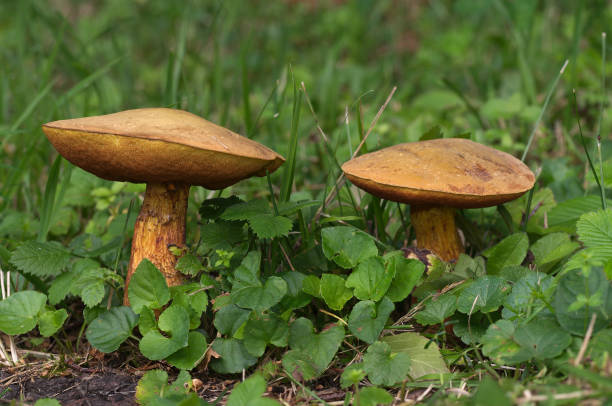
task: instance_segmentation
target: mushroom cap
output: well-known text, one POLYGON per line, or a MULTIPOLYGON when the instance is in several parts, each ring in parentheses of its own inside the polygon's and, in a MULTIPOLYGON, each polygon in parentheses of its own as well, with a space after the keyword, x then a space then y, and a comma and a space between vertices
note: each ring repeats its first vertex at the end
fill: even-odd
POLYGON ((56 121, 44 124, 42 128, 49 140, 60 154, 70 162, 104 179, 139 183, 144 182, 165 182, 198 185, 211 189, 221 189, 253 175, 265 176, 266 171, 273 172, 284 162, 284 158, 269 148, 186 111, 164 108, 146 108, 125 111, 112 114, 56 121))
POLYGON ((517 198, 533 187, 535 180, 534 175, 526 165, 511 155, 466 139, 458 139, 448 138, 400 144, 360 156, 345 163, 341 168, 352 183, 376 196, 390 200, 410 204, 447 206, 461 208, 473 208, 493 206, 517 198))

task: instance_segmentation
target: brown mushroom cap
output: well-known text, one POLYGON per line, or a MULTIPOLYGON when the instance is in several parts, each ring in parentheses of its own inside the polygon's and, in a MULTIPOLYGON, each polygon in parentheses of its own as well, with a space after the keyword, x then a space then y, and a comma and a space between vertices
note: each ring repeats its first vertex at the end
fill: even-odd
POLYGON ((342 168, 349 180, 357 186, 376 196, 395 201, 411 204, 447 206, 461 208, 473 208, 493 206, 517 198, 533 187, 535 177, 529 168, 519 160, 508 154, 466 139, 458 139, 448 138, 401 144, 360 156, 345 163, 342 168))
POLYGON ((60 154, 74 164, 104 179, 134 182, 158 182, 181 183, 203 186, 209 189, 221 189, 253 175, 264 176, 267 171, 273 172, 284 162, 284 158, 267 147, 186 111, 163 108, 145 108, 125 111, 106 115, 55 121, 43 125, 43 129, 48 138, 60 154))

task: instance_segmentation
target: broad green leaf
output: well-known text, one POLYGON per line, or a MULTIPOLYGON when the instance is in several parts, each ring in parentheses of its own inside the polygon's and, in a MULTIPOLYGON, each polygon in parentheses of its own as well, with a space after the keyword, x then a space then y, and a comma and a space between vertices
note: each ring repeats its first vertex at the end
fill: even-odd
POLYGON ((601 267, 594 267, 589 269, 587 277, 582 270, 571 270, 561 277, 554 298, 553 305, 558 323, 566 330, 573 334, 583 336, 586 332, 589 323, 593 313, 597 315, 595 326, 595 332, 607 326, 612 316, 612 289, 601 267))
POLYGON ((400 254, 385 255, 384 258, 386 262, 385 267, 389 268, 389 272, 395 275, 386 295, 392 302, 400 302, 410 295, 415 286, 420 282, 426 267, 421 261, 414 259, 406 259, 400 251, 400 254))
POLYGON ((363 387, 356 393, 353 405, 354 404, 358 404, 360 406, 370 406, 387 405, 393 403, 393 397, 388 392, 381 388, 370 386, 372 387, 363 387))
POLYGON ((441 355, 437 345, 433 342, 417 333, 408 332, 395 335, 390 335, 382 338, 382 341, 388 344, 392 353, 404 353, 408 355, 411 361, 409 372, 410 376, 415 379, 427 375, 448 373, 449 371, 441 355))
POLYGON ((555 321, 550 319, 541 319, 532 321, 525 325, 519 325, 516 329, 514 335, 514 339, 521 347, 524 353, 528 354, 533 358, 541 360, 546 359, 553 358, 561 354, 570 344, 572 340, 571 335, 561 329, 555 321))
POLYGON ((384 296, 388 289, 394 276, 395 267, 386 267, 382 258, 378 256, 373 256, 365 259, 357 265, 357 267, 349 276, 346 281, 346 286, 354 289, 354 295, 360 300, 369 300, 378 301, 384 296))
POLYGON ((606 209, 588 213, 581 216, 576 225, 578 236, 580 240, 584 243, 586 247, 592 248, 596 248, 598 254, 606 259, 612 259, 612 209, 606 209))
POLYGON ((327 258, 343 268, 348 269, 354 268, 357 264, 370 257, 377 255, 378 251, 372 237, 361 231, 355 228, 346 226, 324 228, 321 232, 323 252, 327 258))
POLYGON ((73 282, 78 278, 78 274, 72 271, 68 271, 70 272, 65 272, 56 277, 51 283, 48 293, 48 299, 50 304, 55 305, 62 301, 65 297, 69 294, 73 287, 73 282))
POLYGON ((104 283, 105 269, 100 267, 98 263, 90 259, 87 259, 79 261, 82 265, 86 262, 91 264, 92 267, 82 266, 75 266, 72 270, 77 272, 78 276, 73 280, 71 292, 80 296, 86 306, 91 308, 101 303, 105 295, 105 287, 104 283))
POLYGON ((281 277, 271 276, 266 281, 264 286, 246 286, 232 291, 231 296, 232 302, 241 307, 249 309, 253 309, 259 312, 262 312, 270 308, 280 302, 287 292, 287 284, 281 277))
POLYGON ((267 386, 265 379, 260 374, 255 374, 244 381, 235 386, 232 391, 227 400, 227 406, 281 406, 278 401, 268 398, 264 398, 261 396, 265 393, 267 386))
POLYGON ((250 354, 257 357, 262 356, 268 344, 272 344, 278 347, 283 347, 287 346, 289 331, 288 322, 273 314, 252 314, 250 319, 247 322, 244 329, 244 343, 245 347, 250 354))
POLYGON ((293 378, 299 381, 307 381, 316 378, 325 370, 318 367, 315 361, 311 355, 305 351, 299 350, 289 350, 282 356, 282 365, 285 370, 290 372, 293 378))
POLYGON ((216 220, 218 221, 206 224, 201 227, 201 241, 204 246, 210 249, 224 248, 228 248, 237 243, 246 239, 246 228, 243 223, 237 222, 216 220))
POLYGON ((10 262, 22 271, 41 277, 52 276, 57 276, 68 266, 72 254, 56 242, 43 242, 27 241, 19 246, 12 254, 10 262))
POLYGON ((589 344, 588 351, 588 355, 597 362, 601 362, 601 360, 609 360, 612 353, 612 349, 610 345, 612 342, 612 328, 606 328, 608 329, 601 330, 595 334, 593 336, 589 344))
POLYGON ((207 348, 207 343, 204 335, 197 331, 190 331, 188 338, 188 343, 186 347, 180 349, 167 357, 166 358, 167 362, 177 368, 184 370, 190 370, 195 367, 204 356, 207 348))
POLYGON ((457 301, 457 309, 461 312, 467 314, 472 314, 478 311, 488 313, 497 310, 501 305, 505 297, 509 292, 509 288, 505 280, 497 276, 485 276, 473 282, 462 291, 457 301))
POLYGON ((512 403, 500 385, 494 380, 486 376, 479 384, 473 399, 473 405, 484 405, 507 406, 511 406, 512 403))
POLYGON ((473 258, 465 254, 461 253, 453 269, 453 273, 463 275, 467 278, 474 279, 486 275, 486 267, 485 262, 483 257, 479 256, 473 258))
POLYGON ((250 251, 243 259, 240 265, 234 270, 234 278, 233 289, 238 289, 249 286, 261 286, 260 274, 261 254, 259 251, 250 251))
POLYGON ((213 220, 220 216, 228 207, 238 204, 243 202, 236 196, 233 195, 225 199, 221 197, 217 198, 213 198, 204 200, 200 206, 199 212, 203 219, 209 220, 213 220))
POLYGON ((453 318, 457 321, 453 325, 453 330, 454 334, 461 338, 462 342, 468 345, 478 343, 480 343, 482 337, 486 332, 490 324, 488 319, 484 313, 477 313, 470 316, 459 313, 456 313, 453 318))
POLYGON ((504 299, 504 307, 502 311, 502 317, 509 319, 527 317, 530 308, 535 309, 540 306, 550 302, 554 290, 553 283, 553 278, 545 274, 532 271, 512 285, 512 292, 504 299))
POLYGON ((289 218, 281 216, 277 216, 270 214, 260 214, 249 218, 249 226, 259 238, 266 239, 275 238, 288 235, 293 227, 293 223, 289 218))
POLYGON ((225 209, 225 211, 219 217, 225 220, 239 220, 243 221, 252 219, 252 218, 262 214, 270 214, 271 210, 267 201, 261 199, 258 199, 233 205, 225 209))
POLYGON ((91 345, 100 351, 105 353, 109 353, 118 349, 121 343, 131 336, 131 332, 138 322, 138 315, 135 314, 129 306, 112 307, 110 310, 103 313, 90 323, 87 329, 86 334, 87 338, 91 345))
POLYGON ((62 326, 68 317, 68 312, 64 309, 59 309, 57 310, 46 310, 41 313, 39 317, 39 330, 40 334, 44 337, 49 337, 56 333, 62 326))
POLYGON ((141 405, 147 405, 152 404, 153 401, 159 398, 160 393, 168 386, 168 375, 166 371, 160 370, 150 370, 144 374, 137 384, 135 397, 137 402, 141 405))
POLYGON ((37 400, 34 404, 34 406, 61 406, 60 402, 56 399, 48 398, 42 398, 37 400))
POLYGON ((170 299, 170 293, 164 277, 158 268, 147 259, 143 259, 132 276, 128 288, 128 296, 131 306, 135 313, 139 314, 143 306, 152 309, 161 309, 170 299))
MULTIPOLYGON (((566 200, 558 204, 548 212, 548 222, 550 227, 564 227, 568 228, 568 232, 573 232, 577 221, 583 214, 601 209, 601 197, 594 195, 589 196, 583 196, 566 200)), ((608 205, 612 207, 612 201, 608 200, 608 205)))
POLYGON ((569 255, 581 246, 577 243, 571 241, 569 235, 565 233, 551 233, 541 238, 533 244, 530 248, 535 257, 535 262, 540 268, 547 264, 556 262, 569 255))
POLYGON ((186 254, 179 258, 176 264, 175 269, 186 275, 194 277, 201 271, 204 267, 199 259, 195 255, 191 254, 186 254))
POLYGON ((333 310, 340 311, 344 307, 345 303, 353 297, 352 290, 345 286, 346 280, 339 275, 325 273, 321 276, 320 285, 320 295, 328 306, 333 310))
POLYGON ((340 381, 340 385, 343 389, 354 385, 358 385, 367 375, 364 369, 363 363, 355 363, 347 366, 342 373, 340 381))
POLYGON ((513 322, 503 319, 491 324, 481 339, 483 346, 482 350, 485 355, 502 364, 515 364, 529 360, 531 358, 530 354, 526 351, 514 340, 515 326, 513 322))
POLYGON ((487 118, 491 120, 496 120, 500 118, 505 119, 514 118, 524 107, 524 102, 520 93, 518 92, 507 98, 490 98, 481 106, 481 113, 487 118))
MULTIPOLYGON (((315 297, 322 298, 321 293, 320 283, 320 279, 313 275, 307 275, 304 279, 302 283, 302 288, 303 292, 315 297)), ((343 281, 343 287, 344 285, 344 279, 343 281)), ((352 296, 352 290, 351 293, 352 296)))
POLYGON ((344 329, 340 326, 336 325, 318 334, 314 334, 314 328, 312 322, 308 319, 302 317, 294 321, 290 326, 289 341, 289 345, 291 349, 301 351, 309 356, 313 361, 317 371, 320 373, 324 371, 332 360, 344 338, 344 329))
POLYGON ((519 265, 521 264, 527 253, 529 242, 526 233, 516 233, 504 238, 501 242, 485 251, 484 254, 487 258, 487 274, 492 275, 497 275, 505 266, 519 265))
POLYGON ((165 310, 160 316, 158 322, 158 329, 150 330, 141 338, 139 345, 139 349, 144 356, 152 360, 160 360, 165 358, 182 348, 188 346, 189 328, 189 316, 187 311, 184 307, 177 305, 172 305, 165 310), (160 333, 161 329, 165 334, 160 333))
POLYGON ((212 346, 213 351, 219 354, 220 358, 211 361, 211 366, 217 373, 237 373, 253 365, 257 362, 257 358, 249 354, 241 341, 233 338, 230 339, 216 338, 212 346))
POLYGON ((375 385, 391 386, 403 381, 407 376, 410 370, 411 360, 407 353, 403 352, 396 352, 392 353, 391 347, 385 342, 377 341, 368 347, 366 354, 363 357, 363 368, 366 372, 371 383, 375 385))
POLYGON ((391 313, 394 309, 394 305, 389 298, 385 297, 377 304, 372 301, 360 301, 354 306, 349 316, 348 325, 350 331, 358 338, 370 344, 377 340, 385 325, 391 313))
POLYGON ((147 334, 151 330, 157 329, 157 320, 155 314, 153 310, 146 307, 143 307, 139 316, 138 323, 139 332, 143 336, 147 334))
POLYGON ((14 293, 0 302, 0 330, 9 335, 17 335, 27 333, 35 327, 38 321, 39 314, 44 308, 47 299, 46 295, 36 291, 21 291, 14 293))
POLYGON ((222 335, 234 336, 238 329, 245 324, 251 314, 251 310, 243 309, 233 304, 228 304, 217 311, 214 320, 214 326, 222 335))
POLYGON ((456 309, 457 297, 451 294, 444 294, 426 304, 425 309, 415 314, 415 318, 418 323, 424 326, 436 324, 443 324, 445 319, 455 313, 456 309))

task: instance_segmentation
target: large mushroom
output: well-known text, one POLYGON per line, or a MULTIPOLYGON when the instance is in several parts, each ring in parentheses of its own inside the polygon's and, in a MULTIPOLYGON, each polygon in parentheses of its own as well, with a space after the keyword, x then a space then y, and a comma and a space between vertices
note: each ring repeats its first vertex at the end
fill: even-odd
POLYGON ((508 154, 466 139, 448 138, 401 144, 363 155, 346 162, 342 168, 348 179, 357 186, 376 196, 398 202, 410 204, 411 223, 415 231, 418 248, 427 248, 446 261, 456 260, 464 250, 455 225, 454 213, 456 208, 479 208, 497 205, 517 198, 533 187, 536 178, 530 169, 519 160, 508 154))
POLYGON ((284 158, 270 149, 262 145, 186 111, 163 108, 147 108, 124 111, 112 114, 57 121, 44 124, 43 129, 49 140, 61 155, 75 165, 104 179, 140 183, 146 183, 145 197, 135 225, 130 259, 126 280, 124 303, 129 304, 127 292, 130 279, 142 259, 147 258, 161 270, 169 286, 181 284, 183 278, 175 268, 177 257, 170 252, 169 246, 185 246, 186 215, 190 185, 198 185, 210 189, 222 189, 250 176, 265 176, 267 171, 273 172, 284 162, 284 158))

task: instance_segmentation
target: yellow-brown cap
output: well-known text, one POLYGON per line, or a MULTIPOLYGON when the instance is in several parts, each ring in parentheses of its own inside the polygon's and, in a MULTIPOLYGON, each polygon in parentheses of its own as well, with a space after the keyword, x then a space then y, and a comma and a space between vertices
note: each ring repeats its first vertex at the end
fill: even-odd
POLYGON ((378 197, 409 204, 438 205, 462 208, 473 208, 493 206, 517 198, 533 187, 535 180, 534 175, 528 167, 519 160, 504 152, 464 139, 448 138, 401 144, 360 156, 345 163, 342 168, 348 179, 357 186, 378 197))
POLYGON ((210 189, 220 189, 252 176, 265 176, 266 171, 273 172, 284 162, 284 158, 269 148, 186 111, 164 108, 143 108, 105 115, 55 121, 43 125, 43 130, 58 152, 70 162, 104 179, 135 182, 162 182, 183 183, 203 186, 210 189))

